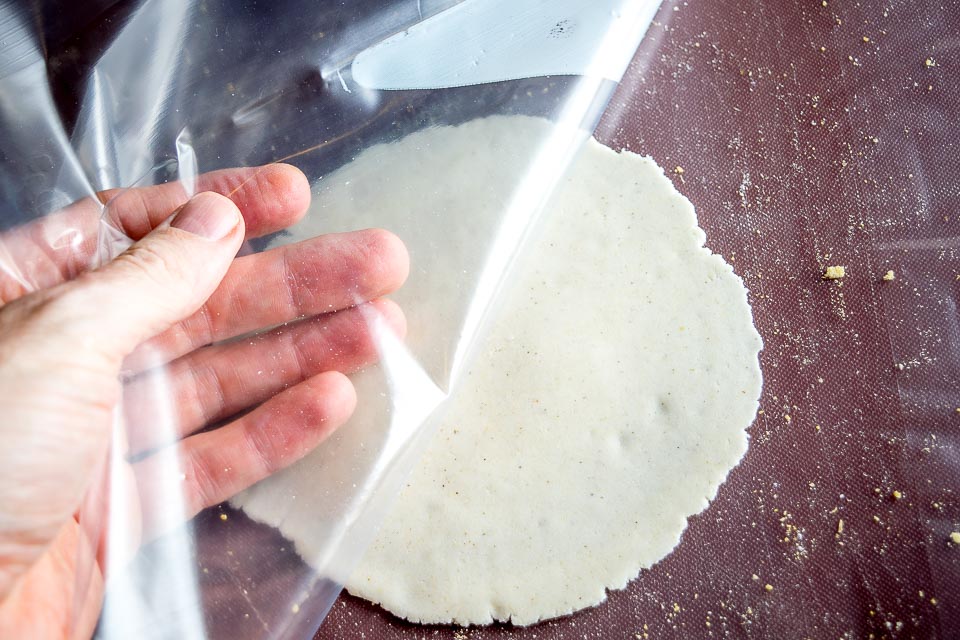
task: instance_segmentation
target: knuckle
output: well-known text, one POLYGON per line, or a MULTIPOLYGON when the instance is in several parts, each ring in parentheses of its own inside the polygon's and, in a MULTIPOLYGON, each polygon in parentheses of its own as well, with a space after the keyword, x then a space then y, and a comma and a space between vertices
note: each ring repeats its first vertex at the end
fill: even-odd
POLYGON ((284 451, 286 440, 282 428, 270 420, 255 420, 247 424, 245 433, 246 443, 253 465, 258 468, 263 476, 271 475, 283 467, 284 451))
POLYGON ((149 244, 143 244, 135 247, 116 259, 128 269, 158 284, 165 286, 175 284, 186 274, 179 256, 168 251, 162 250, 149 244))
POLYGON ((200 455, 184 455, 180 462, 183 474, 191 484, 191 488, 201 508, 208 507, 220 502, 219 484, 211 467, 210 460, 200 455))

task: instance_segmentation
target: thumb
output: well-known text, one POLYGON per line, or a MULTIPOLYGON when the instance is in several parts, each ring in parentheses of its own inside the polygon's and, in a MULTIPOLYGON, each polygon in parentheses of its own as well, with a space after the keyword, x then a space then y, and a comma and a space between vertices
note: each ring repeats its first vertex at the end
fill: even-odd
POLYGON ((235 204, 225 196, 205 191, 195 196, 170 218, 111 262, 67 284, 58 299, 65 336, 76 339, 119 362, 143 341, 160 333, 197 310, 216 289, 237 253, 244 236, 243 219, 235 204))
POLYGON ((27 296, 0 309, 0 443, 0 497, 0 602, 20 575, 37 559, 77 507, 98 461, 102 459, 110 429, 113 406, 120 387, 117 377, 123 358, 140 343, 194 312, 211 295, 227 271, 243 240, 244 226, 239 211, 229 199, 209 192, 195 196, 168 220, 113 261, 70 282, 27 296))

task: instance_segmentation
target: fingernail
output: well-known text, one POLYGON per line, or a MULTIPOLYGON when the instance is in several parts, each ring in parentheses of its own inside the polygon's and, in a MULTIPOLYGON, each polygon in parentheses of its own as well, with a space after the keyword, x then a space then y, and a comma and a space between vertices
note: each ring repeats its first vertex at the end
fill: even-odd
POLYGON ((194 197, 184 205, 171 222, 169 226, 183 230, 210 240, 220 240, 229 234, 237 225, 239 221, 237 208, 224 198, 211 193, 201 193, 194 197))

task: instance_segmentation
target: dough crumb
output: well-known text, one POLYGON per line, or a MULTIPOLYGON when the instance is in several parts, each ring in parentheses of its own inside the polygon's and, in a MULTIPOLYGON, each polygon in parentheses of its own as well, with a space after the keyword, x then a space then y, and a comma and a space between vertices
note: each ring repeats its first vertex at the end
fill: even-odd
POLYGON ((840 265, 836 266, 828 266, 825 271, 823 278, 832 280, 839 279, 845 277, 845 267, 840 265))
POLYGON ((295 614, 299 613, 300 609, 300 608, 299 604, 295 603, 291 606, 291 612, 295 614))
POLYGON ((837 534, 838 536, 842 534, 844 530, 844 523, 843 519, 839 519, 838 521, 837 528, 837 534))
POLYGON ((902 492, 898 490, 894 490, 891 495, 894 500, 900 500, 903 496, 902 492))
POLYGON ((765 584, 764 588, 766 592, 771 592, 773 591, 773 587, 771 584, 767 583, 768 584, 765 584))
POLYGON ((949 534, 950 541, 954 544, 956 545, 960 545, 960 532, 954 531, 949 534))
POLYGON ((683 167, 679 165, 675 167, 674 171, 677 175, 681 175, 685 172, 684 171, 683 167))
POLYGON ((895 280, 895 273, 893 270, 889 270, 882 276, 882 280, 887 282, 895 280))
POLYGON ((927 58, 924 63, 926 67, 931 67, 936 66, 936 62, 931 58, 927 58))
POLYGON ((228 515, 225 513, 221 513, 219 516, 219 517, 221 521, 224 521, 228 520, 228 515))

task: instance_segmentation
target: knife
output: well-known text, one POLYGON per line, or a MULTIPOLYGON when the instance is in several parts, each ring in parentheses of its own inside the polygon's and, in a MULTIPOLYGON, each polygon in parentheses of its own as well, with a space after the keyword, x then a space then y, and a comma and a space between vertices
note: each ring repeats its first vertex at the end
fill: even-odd
POLYGON ((445 88, 551 75, 583 75, 619 81, 660 5, 660 0, 465 0, 395 34, 360 52, 352 61, 350 74, 355 82, 369 89, 393 90, 445 88))

